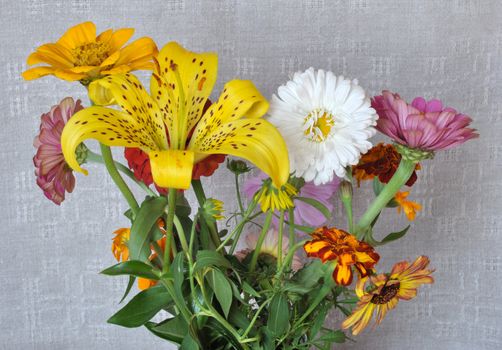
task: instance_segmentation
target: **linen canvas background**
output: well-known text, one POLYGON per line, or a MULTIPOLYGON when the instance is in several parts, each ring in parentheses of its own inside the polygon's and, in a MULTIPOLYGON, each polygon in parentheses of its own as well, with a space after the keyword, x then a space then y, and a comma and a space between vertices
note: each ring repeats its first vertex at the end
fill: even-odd
MULTIPOLYGON (((224 82, 236 77, 253 80, 267 98, 295 72, 313 66, 354 78, 372 95, 386 88, 397 91, 408 100, 416 96, 435 97, 473 117, 482 137, 454 150, 438 153, 435 160, 425 162, 411 196, 424 207, 406 238, 380 249, 383 267, 389 268, 394 262, 426 253, 436 269, 434 286, 424 286, 413 301, 400 304, 375 331, 367 330, 354 341, 338 347, 342 349, 502 349, 502 256, 502 204, 501 197, 502 145, 499 140, 502 129, 502 3, 497 0, 365 0, 247 1, 229 0, 192 2, 183 0, 129 1, 70 0, 66 1, 0 0, 0 61, 0 349, 150 349, 156 347, 170 348, 143 329, 126 329, 107 324, 106 319, 120 307, 117 303, 125 285, 125 279, 101 276, 97 272, 115 262, 110 250, 112 231, 128 224, 123 215, 127 205, 101 166, 88 166, 90 176, 78 176, 76 189, 59 208, 47 200, 35 183, 32 162, 34 152, 32 141, 38 128, 40 115, 67 95, 82 98, 87 105, 85 92, 79 84, 71 84, 49 77, 28 83, 21 79, 26 57, 39 44, 57 40, 69 26, 87 20, 95 21, 99 32, 109 28, 134 27, 135 37, 150 36, 161 46, 172 39, 195 51, 217 51, 219 55, 219 77, 214 96, 219 92, 224 82)), ((223 170, 207 181, 210 194, 232 204, 233 192, 230 174, 223 170)), ((407 222, 390 210, 378 227, 381 235, 402 228, 407 222)), ((357 193, 358 214, 369 199, 372 191, 367 186, 357 193)), ((337 209, 334 222, 343 225, 341 210, 337 209)), ((338 327, 340 320, 336 317, 330 320, 331 327, 338 327)))

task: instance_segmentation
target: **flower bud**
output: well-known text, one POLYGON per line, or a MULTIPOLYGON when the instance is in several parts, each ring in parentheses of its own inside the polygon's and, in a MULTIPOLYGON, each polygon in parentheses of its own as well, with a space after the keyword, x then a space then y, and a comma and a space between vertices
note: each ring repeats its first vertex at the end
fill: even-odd
POLYGON ((347 200, 351 200, 353 195, 353 188, 351 182, 345 180, 341 182, 339 189, 340 192, 339 192, 341 200, 343 201, 347 200))
POLYGON ((434 151, 422 150, 414 148, 410 148, 406 146, 399 144, 395 143, 394 145, 396 149, 401 155, 403 159, 410 161, 414 163, 418 163, 426 159, 432 159, 434 156, 434 151))
POLYGON ((202 209, 202 215, 206 221, 212 222, 223 219, 224 217, 222 214, 224 210, 223 209, 223 202, 219 200, 211 198, 208 198, 204 203, 202 209))
POLYGON ((79 165, 81 165, 85 163, 87 158, 88 152, 89 151, 87 147, 86 147, 84 143, 80 143, 77 147, 75 151, 77 162, 78 160, 79 165))
POLYGON ((237 175, 243 174, 248 172, 252 169, 251 168, 247 166, 246 162, 245 162, 241 160, 231 160, 227 159, 227 168, 232 172, 237 175))

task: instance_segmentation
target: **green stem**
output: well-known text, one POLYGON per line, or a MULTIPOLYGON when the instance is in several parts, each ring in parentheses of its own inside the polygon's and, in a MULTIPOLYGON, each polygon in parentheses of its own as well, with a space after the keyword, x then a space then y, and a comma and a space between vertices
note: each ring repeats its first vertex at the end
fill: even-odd
POLYGON ((240 210, 240 213, 243 214, 244 212, 240 190, 239 185, 239 174, 236 173, 235 176, 235 183, 237 199, 240 210))
POLYGON ((284 218, 284 210, 281 210, 280 214, 278 232, 278 238, 277 267, 277 271, 281 271, 280 270, 282 266, 283 245, 283 238, 284 218))
POLYGON ((374 220, 405 183, 407 182, 415 169, 416 164, 413 162, 403 158, 400 163, 398 168, 392 178, 373 201, 369 207, 360 219, 356 227, 356 231, 358 239, 361 239, 374 220))
POLYGON ((242 219, 233 230, 225 239, 216 250, 218 251, 222 249, 230 240, 230 239, 235 238, 230 249, 229 254, 233 254, 243 229, 246 223, 251 219, 250 216, 254 210, 257 204, 257 202, 253 200, 247 209, 242 219))
POLYGON ((331 287, 324 285, 319 291, 316 295, 315 299, 312 301, 309 307, 295 323, 292 328, 293 330, 297 327, 296 326, 300 324, 316 309, 318 305, 327 295, 331 291, 331 287))
MULTIPOLYGON (((116 168, 125 175, 132 180, 150 196, 157 196, 157 194, 153 191, 142 181, 138 181, 131 170, 120 162, 114 161, 116 168)), ((87 161, 101 164, 105 164, 103 157, 101 155, 88 150, 86 159, 87 161)))
POLYGON ((114 182, 122 193, 129 205, 129 206, 135 215, 139 209, 138 204, 133 194, 123 179, 118 171, 113 159, 110 147, 100 143, 100 145, 103 161, 107 170, 111 177, 114 182))
POLYGON ((255 270, 259 254, 260 254, 261 248, 266 237, 271 221, 273 212, 269 211, 266 215, 265 221, 260 235, 253 253, 249 269, 251 273, 255 270))
POLYGON ((343 198, 342 201, 342 203, 345 209, 347 216, 348 228, 350 233, 354 233, 354 228, 353 213, 352 202, 352 198, 343 198))
POLYGON ((163 272, 167 272, 169 269, 171 263, 170 258, 171 249, 173 234, 173 225, 175 213, 176 204, 177 190, 173 188, 170 188, 168 194, 168 211, 166 221, 166 242, 164 254, 164 259, 163 272))
POLYGON ((279 270, 276 275, 276 277, 278 280, 283 273, 285 269, 285 268, 290 266, 294 257, 295 251, 304 246, 304 244, 309 240, 302 240, 294 245, 290 245, 290 247, 288 253, 285 258, 284 263, 279 270))
MULTIPOLYGON (((200 207, 202 208, 206 200, 206 196, 200 180, 192 180, 192 186, 194 191, 200 207)), ((221 241, 219 236, 216 222, 206 222, 209 229, 210 235, 214 245, 217 247, 221 245, 221 241)))
POLYGON ((176 228, 178 237, 180 241, 182 248, 185 252, 187 254, 189 253, 189 249, 188 244, 186 240, 185 234, 181 223, 178 217, 175 215, 173 219, 174 225, 176 228))

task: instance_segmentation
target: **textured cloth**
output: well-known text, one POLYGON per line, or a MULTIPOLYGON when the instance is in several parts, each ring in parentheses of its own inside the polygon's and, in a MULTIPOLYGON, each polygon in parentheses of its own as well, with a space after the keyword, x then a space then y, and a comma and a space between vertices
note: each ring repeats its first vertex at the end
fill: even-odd
MULTIPOLYGON (((435 269, 436 284, 421 288, 416 300, 401 303, 375 331, 367 330, 353 342, 336 348, 345 349, 502 349, 502 303, 500 298, 502 263, 502 190, 499 172, 502 168, 502 54, 502 6, 499 0, 360 0, 250 1, 228 0, 197 2, 180 0, 126 1, 71 0, 67 1, 0 0, 0 71, 0 171, 0 228, 0 349, 148 349, 164 344, 143 328, 127 329, 107 324, 106 319, 116 311, 126 280, 98 275, 99 271, 115 262, 110 247, 113 231, 128 224, 122 215, 127 205, 101 166, 91 165, 89 177, 78 175, 76 189, 59 208, 45 198, 35 183, 32 161, 33 154, 32 141, 39 126, 39 116, 67 95, 79 98, 87 105, 85 91, 77 84, 71 84, 48 77, 28 83, 19 76, 26 67, 25 59, 33 49, 43 43, 57 40, 68 27, 86 20, 94 20, 99 32, 109 28, 136 27, 135 39, 148 34, 160 45, 174 39, 194 50, 213 50, 219 53, 219 76, 215 97, 225 81, 237 77, 253 80, 265 96, 269 96, 295 72, 314 65, 357 80, 372 95, 386 88, 399 92, 409 102, 414 96, 439 97, 445 103, 473 117, 482 137, 458 148, 437 154, 436 159, 425 162, 410 197, 425 206, 406 237, 380 249, 383 267, 389 268, 394 262, 426 253, 435 269)), ((220 170, 217 175, 205 182, 211 195, 228 202, 233 196, 232 175, 220 170)), ((377 236, 403 228, 407 221, 390 209, 379 224, 377 236)), ((357 193, 358 216, 372 191, 366 187, 357 193)), ((329 323, 338 328, 340 320, 335 317, 329 323)))

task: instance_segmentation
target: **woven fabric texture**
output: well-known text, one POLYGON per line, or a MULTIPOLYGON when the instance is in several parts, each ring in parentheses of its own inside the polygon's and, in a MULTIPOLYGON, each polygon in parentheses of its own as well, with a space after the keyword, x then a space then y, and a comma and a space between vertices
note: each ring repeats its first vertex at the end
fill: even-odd
MULTIPOLYGON (((67 95, 82 99, 87 105, 85 90, 78 84, 71 84, 49 77, 28 83, 20 77, 27 55, 40 44, 56 40, 68 27, 86 20, 95 21, 99 32, 108 28, 132 27, 136 29, 135 37, 151 36, 160 46, 174 39, 195 51, 211 50, 219 53, 219 78, 215 93, 231 78, 252 79, 265 96, 269 96, 295 72, 313 66, 354 78, 372 95, 386 88, 399 92, 407 101, 416 96, 435 97, 473 117, 482 137, 454 150, 438 153, 435 159, 424 163, 411 196, 424 206, 407 237, 381 249, 382 265, 388 269, 394 262, 424 254, 429 256, 435 269, 436 284, 420 289, 418 298, 400 304, 376 330, 368 329, 354 341, 336 348, 343 349, 502 349, 502 256, 502 188, 499 174, 502 170, 502 3, 497 0, 270 0, 250 1, 228 0, 192 2, 183 0, 125 1, 70 0, 66 1, 0 0, 0 63, 0 198, 0 349, 150 349, 155 347, 172 348, 148 333, 144 328, 126 329, 107 324, 106 319, 119 308, 118 302, 126 283, 125 279, 106 277, 97 273, 114 262, 110 249, 112 231, 128 224, 122 215, 127 205, 101 166, 88 166, 90 176, 78 176, 76 189, 59 208, 47 200, 35 183, 32 161, 34 152, 32 141, 38 128, 40 115, 67 95)), ((232 177, 225 170, 205 182, 211 195, 230 203, 233 195, 232 177)), ((379 225, 378 235, 401 229, 407 221, 390 209, 379 225)), ((365 187, 357 193, 358 215, 369 201, 371 190, 365 187)), ((340 319, 334 316, 329 325, 338 328, 340 319)), ((340 221, 341 211, 338 207, 334 222, 340 221)))

